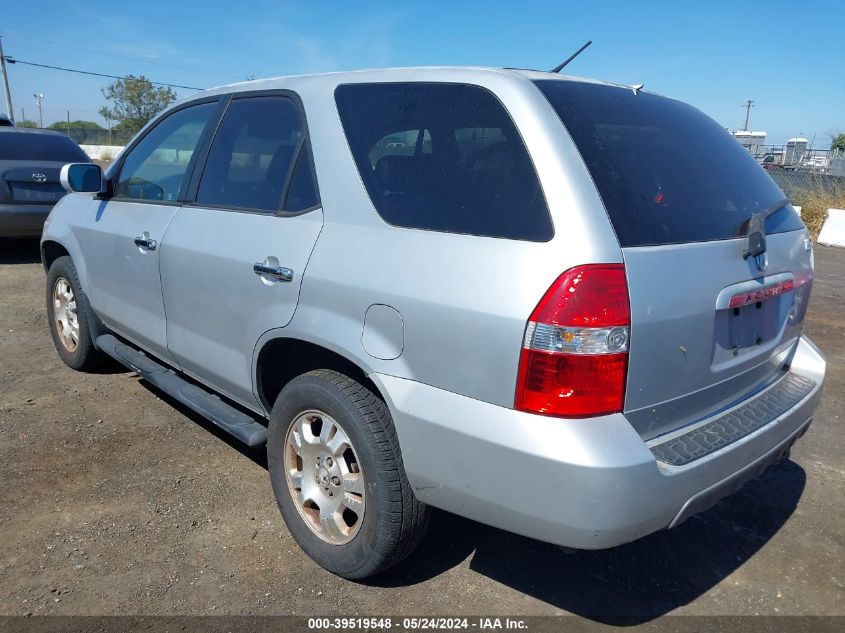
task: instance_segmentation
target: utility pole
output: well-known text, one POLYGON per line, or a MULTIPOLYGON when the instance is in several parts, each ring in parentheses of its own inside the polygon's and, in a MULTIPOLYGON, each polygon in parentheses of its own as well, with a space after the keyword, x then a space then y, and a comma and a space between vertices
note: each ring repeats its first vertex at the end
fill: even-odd
POLYGON ((747 109, 746 113, 745 122, 743 129, 744 131, 748 131, 748 127, 750 114, 750 110, 754 105, 754 101, 749 99, 741 106, 747 109))
POLYGON ((36 98, 38 106, 39 114, 39 128, 43 128, 43 122, 42 101, 45 96, 41 93, 35 93, 33 96, 36 98))
POLYGON ((0 75, 1 73, 4 86, 6 105, 8 111, 8 115, 12 122, 14 122, 14 116, 12 103, 6 69, 5 58, 2 47, 2 36, 0 36, 0 75))
POLYGON ((67 112, 67 136, 70 137, 70 118, 69 109, 67 112))

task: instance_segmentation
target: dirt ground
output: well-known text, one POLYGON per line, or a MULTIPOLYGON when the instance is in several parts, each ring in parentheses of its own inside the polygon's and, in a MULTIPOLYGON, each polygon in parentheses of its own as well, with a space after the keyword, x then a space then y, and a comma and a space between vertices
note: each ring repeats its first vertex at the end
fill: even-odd
POLYGON ((841 414, 845 386, 845 249, 817 247, 817 272, 807 330, 827 355, 829 365, 825 392, 813 426, 793 450, 791 460, 773 467, 742 491, 680 527, 613 550, 564 554, 560 549, 437 512, 423 546, 404 564, 367 584, 355 584, 326 573, 301 553, 287 532, 272 498, 263 450, 248 450, 121 368, 86 376, 61 365, 47 332, 43 275, 36 241, 0 241, 0 614, 330 614, 334 615, 411 614, 574 614, 606 623, 620 617, 644 623, 666 614, 845 614, 845 463, 841 414))

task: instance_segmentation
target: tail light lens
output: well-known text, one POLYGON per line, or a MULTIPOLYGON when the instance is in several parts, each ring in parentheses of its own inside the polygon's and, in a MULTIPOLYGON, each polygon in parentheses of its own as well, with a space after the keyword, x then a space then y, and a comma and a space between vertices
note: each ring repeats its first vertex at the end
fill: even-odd
POLYGON ((623 264, 598 264, 575 267, 564 272, 545 294, 529 319, 521 354, 515 402, 515 408, 523 411, 561 417, 584 417, 622 411, 627 371, 630 328, 630 310, 625 272, 623 264))
POLYGON ((811 270, 796 274, 794 285, 795 295, 793 305, 789 315, 789 323, 800 323, 804 320, 809 300, 813 282, 813 271, 811 270))

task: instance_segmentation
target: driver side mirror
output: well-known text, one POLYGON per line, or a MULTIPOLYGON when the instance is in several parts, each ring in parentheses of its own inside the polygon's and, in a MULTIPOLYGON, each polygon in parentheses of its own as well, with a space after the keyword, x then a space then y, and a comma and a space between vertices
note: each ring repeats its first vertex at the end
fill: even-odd
POLYGON ((98 165, 89 163, 77 163, 73 164, 67 164, 62 167, 60 174, 60 181, 65 190, 69 192, 84 193, 98 193, 103 191, 103 176, 101 168, 98 165))

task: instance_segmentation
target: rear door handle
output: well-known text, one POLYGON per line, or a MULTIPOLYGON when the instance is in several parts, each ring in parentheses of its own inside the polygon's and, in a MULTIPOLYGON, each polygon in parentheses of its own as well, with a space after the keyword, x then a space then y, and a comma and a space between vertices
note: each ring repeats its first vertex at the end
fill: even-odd
POLYGON ((157 249, 157 241, 148 237, 150 236, 146 232, 140 236, 135 237, 134 241, 135 245, 141 248, 152 251, 157 249))
POLYGON ((291 269, 279 266, 269 265, 262 262, 253 264, 253 271, 260 276, 273 278, 282 281, 289 282, 293 280, 294 273, 291 269))

